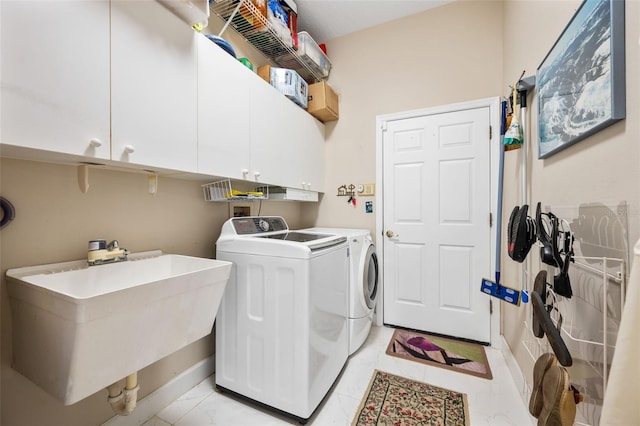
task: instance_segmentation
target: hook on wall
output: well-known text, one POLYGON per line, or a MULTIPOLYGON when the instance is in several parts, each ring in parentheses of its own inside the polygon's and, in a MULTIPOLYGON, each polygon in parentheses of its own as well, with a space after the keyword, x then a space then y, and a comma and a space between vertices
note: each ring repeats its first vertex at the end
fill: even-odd
POLYGON ((356 186, 352 184, 348 184, 350 185, 342 185, 338 187, 338 191, 337 196, 348 196, 352 197, 355 196, 355 190, 356 186))

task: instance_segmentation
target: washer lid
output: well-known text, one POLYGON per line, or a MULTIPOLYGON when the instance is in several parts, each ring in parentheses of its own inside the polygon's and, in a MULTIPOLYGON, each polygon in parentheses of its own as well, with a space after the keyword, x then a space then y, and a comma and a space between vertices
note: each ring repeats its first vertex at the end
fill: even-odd
POLYGON ((308 258, 323 254, 333 250, 344 249, 346 250, 347 246, 346 237, 331 235, 321 235, 319 238, 303 242, 293 241, 282 238, 286 233, 279 233, 268 236, 264 235, 237 236, 234 238, 220 238, 215 245, 218 253, 223 252, 277 257, 294 258, 308 258))
POLYGON ((276 256, 281 257, 309 257, 319 253, 326 249, 335 248, 346 245, 346 237, 327 233, 303 231, 290 231, 283 217, 271 216, 264 217, 246 217, 229 219, 222 227, 221 234, 216 244, 218 251, 276 256))
POLYGON ((313 251, 329 247, 340 244, 346 241, 346 237, 342 236, 295 231, 291 231, 287 232, 282 232, 270 234, 258 235, 257 238, 264 238, 284 241, 304 244, 309 250, 313 251))

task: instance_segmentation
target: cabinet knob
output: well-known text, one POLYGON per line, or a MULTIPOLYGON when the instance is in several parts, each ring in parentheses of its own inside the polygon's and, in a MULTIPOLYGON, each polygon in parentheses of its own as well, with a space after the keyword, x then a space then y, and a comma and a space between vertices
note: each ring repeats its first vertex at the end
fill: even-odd
POLYGON ((241 173, 242 173, 243 176, 246 176, 249 172, 249 170, 247 169, 242 169, 241 173))
POLYGON ((135 151, 135 150, 134 146, 130 145, 125 145, 124 150, 125 153, 130 154, 134 153, 135 151))
POLYGON ((94 148, 98 148, 98 147, 102 146, 102 142, 101 140, 96 138, 92 138, 90 141, 89 145, 94 148))
POLYGON ((311 187, 311 182, 308 182, 306 188, 307 189, 309 189, 310 191, 311 187))
POLYGON ((255 171, 254 173, 254 177, 257 179, 258 177, 259 179, 260 173, 259 171, 255 171))

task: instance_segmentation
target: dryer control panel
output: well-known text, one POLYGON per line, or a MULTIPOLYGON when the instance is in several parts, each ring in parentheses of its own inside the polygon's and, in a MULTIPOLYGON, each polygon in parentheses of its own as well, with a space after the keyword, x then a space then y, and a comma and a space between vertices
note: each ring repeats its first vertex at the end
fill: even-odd
POLYGON ((287 231, 288 227, 283 217, 269 216, 266 217, 245 217, 232 219, 233 226, 236 234, 241 235, 258 234, 266 232, 287 231))

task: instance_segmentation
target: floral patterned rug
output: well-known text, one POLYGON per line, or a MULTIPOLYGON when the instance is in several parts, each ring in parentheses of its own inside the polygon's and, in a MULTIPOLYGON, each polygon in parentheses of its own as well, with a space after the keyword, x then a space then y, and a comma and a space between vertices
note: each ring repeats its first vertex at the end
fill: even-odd
POLYGON ((376 369, 371 379, 351 426, 380 425, 407 426, 411 425, 448 426, 470 426, 467 399, 466 394, 430 385, 380 371, 376 369))
POLYGON ((492 380, 492 373, 484 349, 482 345, 440 337, 408 330, 396 329, 385 352, 389 355, 444 368, 492 380))

